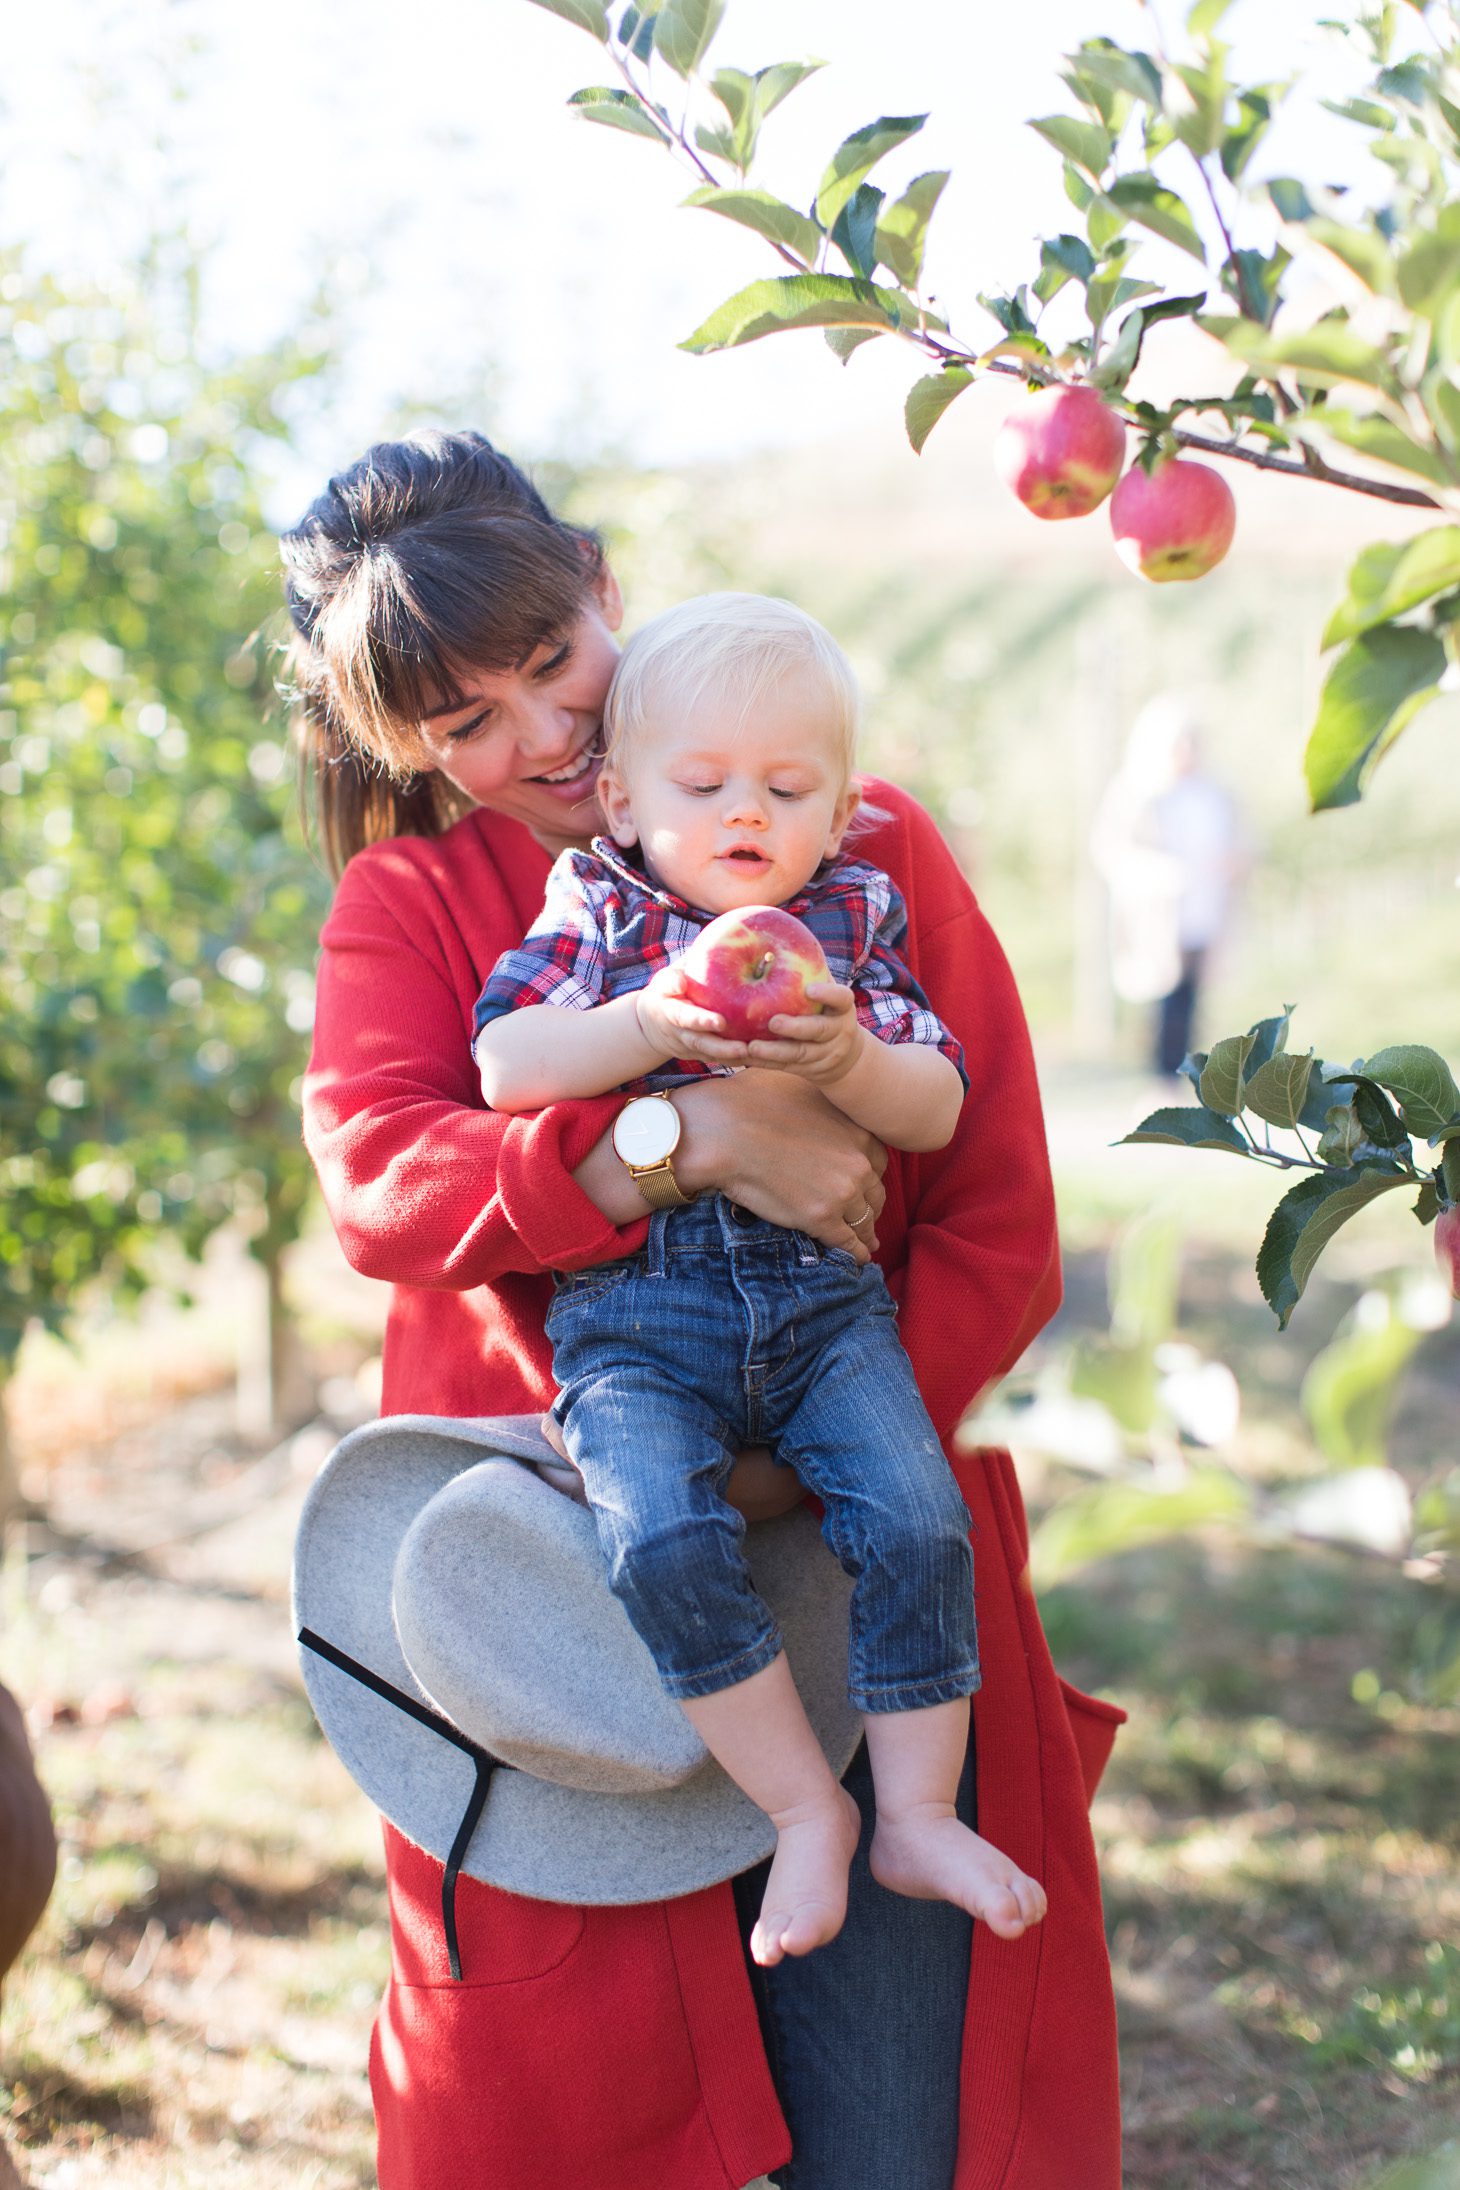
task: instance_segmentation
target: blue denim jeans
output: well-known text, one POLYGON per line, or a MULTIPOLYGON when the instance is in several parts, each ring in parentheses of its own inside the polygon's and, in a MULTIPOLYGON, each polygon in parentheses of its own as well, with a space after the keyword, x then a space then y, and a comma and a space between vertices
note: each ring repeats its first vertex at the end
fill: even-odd
POLYGON ((774 1660, 782 1640, 742 1558, 743 1521, 722 1494, 739 1446, 765 1441, 825 1503, 824 1538, 853 1581, 848 1682, 853 1703, 864 1712, 911 1710, 968 1696, 979 1684, 969 1518, 915 1384, 880 1270, 713 1197, 654 1216, 643 1253, 559 1279, 547 1322, 560 1394, 553 1410, 584 1481, 608 1562, 610 1579, 672 1696, 696 1698, 739 1683, 774 1660))
MULTIPOLYGON (((973 1922, 950 1903, 911 1900, 885 1890, 872 1878, 867 1861, 873 1818, 872 1779, 863 1743, 844 1779, 863 1812, 862 1838, 852 1867, 847 1923, 835 1940, 809 1955, 762 1970, 749 1959, 748 1938, 760 1907, 769 1865, 761 1864, 734 1881, 737 1910, 769 2064, 792 2138, 792 2158, 774 2179, 785 2190, 951 2190, 957 2149, 961 2055, 973 1922)), ((957 1800, 958 1816, 974 1830, 977 1823, 973 1740, 971 1736, 957 1800)))

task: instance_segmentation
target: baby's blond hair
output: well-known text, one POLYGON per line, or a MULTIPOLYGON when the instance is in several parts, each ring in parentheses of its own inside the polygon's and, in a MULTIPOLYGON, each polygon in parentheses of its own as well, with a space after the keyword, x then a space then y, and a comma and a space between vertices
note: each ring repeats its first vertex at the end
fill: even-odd
POLYGON ((626 645, 605 702, 606 764, 619 777, 636 738, 651 722, 689 711, 710 693, 738 708, 741 721, 749 717, 783 676, 802 672, 824 697, 827 714, 842 743, 847 780, 853 772, 861 700, 855 674, 842 649, 818 621, 785 599, 745 593, 719 592, 688 599, 652 618, 626 645))

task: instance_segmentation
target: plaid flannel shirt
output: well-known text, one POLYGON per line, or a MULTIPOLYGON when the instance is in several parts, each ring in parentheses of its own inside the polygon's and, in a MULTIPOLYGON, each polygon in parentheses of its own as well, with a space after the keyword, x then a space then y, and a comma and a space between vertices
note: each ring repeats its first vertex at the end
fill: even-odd
MULTIPOLYGON (((500 957, 476 1002, 472 1041, 492 1019, 529 1004, 586 1009, 646 986, 656 972, 682 954, 713 916, 656 885, 638 865, 609 840, 596 837, 590 851, 572 850, 559 855, 549 875, 543 909, 521 945, 500 957)), ((921 1042, 935 1046, 954 1063, 967 1088, 961 1045, 936 1016, 900 952, 909 925, 902 896, 885 872, 865 863, 842 857, 823 869, 783 908, 804 922, 823 948, 833 979, 854 990, 859 1022, 884 1043, 921 1042)), ((625 1086, 628 1093, 650 1093, 734 1068, 678 1059, 625 1086)))

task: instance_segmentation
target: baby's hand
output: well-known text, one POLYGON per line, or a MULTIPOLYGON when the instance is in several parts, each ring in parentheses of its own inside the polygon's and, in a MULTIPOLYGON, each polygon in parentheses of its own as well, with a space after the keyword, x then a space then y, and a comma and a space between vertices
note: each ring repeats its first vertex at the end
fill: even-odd
POLYGON ((748 1045, 749 1061, 762 1067, 790 1072, 814 1084, 830 1084, 843 1078, 856 1060, 863 1044, 863 1031, 857 1018, 854 991, 828 979, 807 985, 807 997, 822 1004, 821 1014, 798 1017, 778 1015, 770 1021, 769 1038, 757 1039, 748 1045))
POLYGON ((680 993, 676 969, 673 965, 662 968, 644 989, 636 992, 635 1001, 640 1029, 659 1055, 667 1059, 692 1059, 710 1063, 743 1066, 751 1061, 748 1045, 725 1037, 723 1018, 692 1003, 680 993))

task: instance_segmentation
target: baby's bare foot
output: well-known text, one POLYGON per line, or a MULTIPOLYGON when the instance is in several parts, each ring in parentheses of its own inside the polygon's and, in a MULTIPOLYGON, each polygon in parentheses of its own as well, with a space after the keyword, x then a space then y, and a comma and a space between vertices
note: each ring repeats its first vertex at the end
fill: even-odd
POLYGON ((751 1935, 751 1954, 760 1966, 773 1966, 787 1955, 800 1956, 831 1940, 842 1927, 846 1911, 849 1868, 860 1834, 860 1815, 855 1801, 838 1786, 833 1799, 776 1818, 778 1838, 759 1917, 751 1935))
POLYGON ((911 1897, 945 1899, 981 1919, 1000 1937, 1014 1939, 1043 1918, 1047 1907, 1044 1889, 991 1844, 962 1824, 951 1809, 917 1809, 889 1819, 879 1818, 870 1853, 870 1868, 882 1886, 911 1897))

